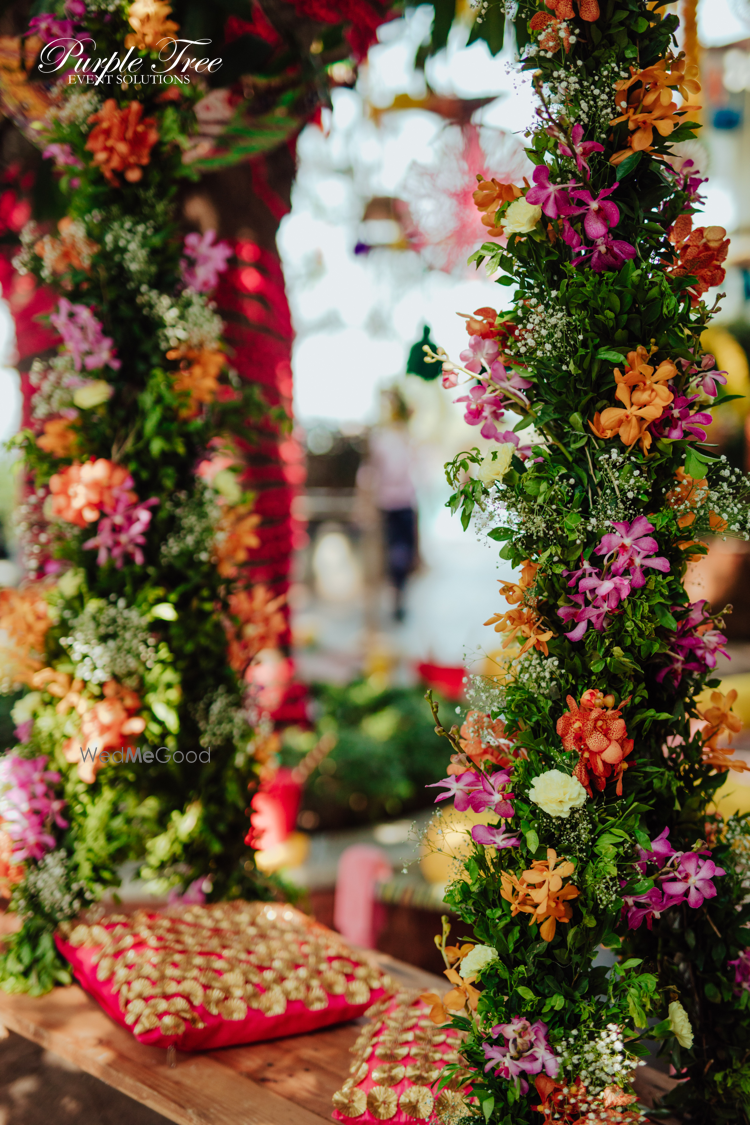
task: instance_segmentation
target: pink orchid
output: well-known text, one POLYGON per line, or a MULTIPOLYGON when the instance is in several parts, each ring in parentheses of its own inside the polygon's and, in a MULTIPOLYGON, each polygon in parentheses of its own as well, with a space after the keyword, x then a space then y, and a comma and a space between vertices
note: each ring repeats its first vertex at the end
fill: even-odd
POLYGON ((587 141, 582 140, 584 131, 581 124, 574 124, 571 133, 572 149, 564 142, 559 142, 559 151, 561 155, 575 158, 579 172, 585 170, 588 174, 590 170, 586 157, 593 152, 604 152, 604 146, 597 142, 587 141))
POLYGON ((649 861, 655 863, 660 870, 666 863, 673 857, 679 854, 672 847, 668 839, 670 831, 669 827, 665 827, 659 835, 652 842, 652 850, 648 851, 640 847, 638 848, 639 856, 638 866, 645 875, 646 865, 649 861))
POLYGON ((708 602, 704 599, 691 604, 688 614, 679 621, 679 615, 682 611, 681 607, 671 606, 672 615, 678 617, 678 629, 670 634, 670 646, 667 665, 656 674, 656 682, 662 682, 667 675, 672 678, 674 685, 678 686, 684 674, 690 672, 703 673, 709 669, 716 668, 719 653, 729 658, 725 650, 728 638, 716 629, 707 627, 711 621, 708 602))
MULTIPOLYGON (((632 522, 613 522, 614 532, 605 535, 593 553, 606 557, 604 561, 611 564, 612 572, 616 575, 622 575, 626 569, 632 569, 637 562, 639 567, 647 566, 663 572, 669 572, 671 568, 668 559, 654 555, 659 548, 657 541, 649 533, 655 529, 644 516, 639 516, 632 522)), ((643 581, 639 581, 638 586, 643 585, 643 581)))
POLYGON ((485 370, 489 370, 491 366, 497 358, 498 352, 498 346, 496 340, 474 336, 470 340, 469 347, 460 353, 460 359, 466 369, 474 374, 479 374, 485 370))
POLYGON ((605 238, 610 228, 619 225, 620 213, 617 205, 606 198, 616 190, 618 184, 602 190, 595 199, 589 190, 577 189, 571 193, 582 206, 575 209, 572 213, 585 215, 583 226, 587 237, 593 240, 605 238))
POLYGON ((49 830, 53 823, 62 829, 69 826, 60 814, 65 802, 53 796, 52 786, 59 784, 61 777, 58 772, 44 769, 48 760, 46 755, 27 760, 13 753, 0 757, 0 826, 13 843, 12 859, 19 863, 27 859, 40 860, 47 851, 55 847, 56 842, 49 830))
POLYGON ((607 618, 607 608, 596 604, 587 604, 585 593, 569 595, 573 605, 560 607, 557 612, 561 620, 566 623, 572 621, 576 622, 575 627, 565 635, 569 640, 576 642, 582 639, 590 623, 596 631, 602 632, 606 626, 607 618))
POLYGON ((627 896, 623 899, 624 907, 627 911, 627 923, 629 929, 639 929, 644 919, 650 931, 654 919, 658 920, 665 911, 673 904, 658 887, 654 887, 644 895, 636 897, 627 896))
POLYGON ((505 415, 504 403, 502 398, 489 381, 483 381, 470 389, 467 395, 461 396, 454 401, 468 404, 465 410, 464 419, 471 426, 481 426, 480 434, 489 440, 495 439, 499 431, 496 423, 502 419, 505 415))
POLYGON ((63 297, 59 302, 56 312, 50 314, 50 320, 62 338, 65 347, 73 357, 75 370, 80 371, 83 367, 89 371, 108 366, 115 370, 120 369, 121 363, 112 350, 113 339, 103 334, 102 326, 89 307, 82 304, 74 304, 63 297))
POLYGON ((608 233, 602 237, 596 239, 593 246, 589 248, 575 260, 575 265, 581 265, 591 254, 591 267, 594 272, 599 273, 609 270, 618 270, 629 260, 636 256, 636 248, 624 240, 615 239, 608 233))
POLYGON ((562 225, 562 237, 564 242, 570 247, 575 250, 579 249, 582 244, 582 239, 580 235, 565 218, 562 225))
POLYGON ((657 436, 673 440, 689 437, 703 443, 707 437, 704 427, 710 425, 713 417, 707 412, 691 412, 690 407, 698 398, 697 394, 689 397, 682 395, 675 396, 674 400, 664 408, 663 414, 655 421, 651 423, 651 431, 657 436))
POLYGON ((736 994, 740 994, 743 990, 750 991, 750 948, 747 948, 740 952, 737 959, 728 962, 728 966, 735 968, 735 977, 734 982, 736 994))
POLYGON ((208 230, 202 235, 192 232, 186 235, 184 241, 184 256, 180 263, 183 283, 189 288, 201 293, 213 290, 218 283, 219 275, 227 269, 228 262, 235 252, 227 242, 215 242, 216 234, 215 230, 208 230))
POLYGON ((440 794, 435 798, 435 802, 453 798, 456 810, 462 812, 469 809, 471 797, 481 785, 481 778, 479 773, 470 770, 456 775, 452 775, 436 783, 432 783, 426 787, 446 787, 446 791, 440 794))
POLYGON ((523 377, 514 369, 509 373, 502 362, 494 361, 490 368, 490 372, 493 381, 500 389, 507 389, 516 393, 516 397, 520 397, 524 402, 528 401, 523 392, 533 386, 533 382, 523 377))
POLYGON ((528 1084, 523 1076, 545 1073, 553 1079, 558 1075, 560 1064, 550 1047, 547 1037, 548 1027, 541 1019, 530 1025, 528 1020, 519 1017, 506 1024, 496 1024, 490 1032, 495 1039, 501 1034, 505 1042, 501 1047, 485 1043, 483 1049, 487 1062, 484 1070, 488 1071, 498 1064, 494 1072, 499 1077, 516 1081, 522 1093, 527 1093, 528 1084))
POLYGON ((631 590, 631 584, 628 578, 611 575, 604 578, 600 575, 592 575, 580 581, 579 586, 579 591, 592 591, 595 597, 608 609, 615 609, 619 603, 627 598, 631 590))
POLYGON ((479 813, 488 810, 503 818, 512 818, 514 814, 513 806, 510 801, 514 794, 506 792, 505 787, 510 783, 510 773, 506 770, 502 770, 490 776, 484 773, 479 774, 480 784, 468 797, 468 805, 474 811, 479 813))
POLYGON ((549 183, 550 169, 544 165, 538 165, 534 170, 532 178, 535 186, 526 193, 526 201, 530 204, 541 206, 544 214, 553 219, 576 213, 570 202, 567 190, 575 186, 575 181, 572 180, 565 184, 549 183))
POLYGON ((59 19, 50 14, 42 14, 31 19, 29 23, 28 34, 37 36, 45 43, 51 43, 58 39, 71 39, 74 33, 75 26, 71 20, 59 19))
POLYGON ((121 569, 126 556, 130 556, 139 565, 143 565, 144 557, 141 547, 146 544, 145 535, 152 518, 151 508, 159 503, 158 497, 136 504, 129 504, 127 500, 120 496, 114 509, 109 509, 99 520, 96 536, 84 542, 83 547, 89 549, 98 548, 97 565, 102 566, 111 558, 115 563, 117 569, 121 569))
POLYGON ((531 456, 532 450, 532 446, 530 442, 523 442, 519 434, 510 430, 502 431, 498 431, 495 436, 495 441, 501 444, 512 443, 516 448, 515 452, 522 460, 526 460, 531 456))
POLYGON ((82 168, 84 165, 73 152, 70 144, 66 143, 50 143, 44 150, 42 154, 44 159, 53 159, 59 167, 65 167, 82 168))
POLYGON ((706 899, 715 897, 717 891, 711 879, 727 874, 725 870, 719 867, 710 859, 702 859, 697 852, 683 853, 675 878, 663 881, 662 886, 664 893, 673 896, 686 896, 688 905, 694 909, 698 909, 706 899))
POLYGON ((495 826, 475 825, 471 831, 472 840, 481 845, 493 847, 499 850, 507 848, 520 846, 520 837, 506 830, 505 826, 495 826))

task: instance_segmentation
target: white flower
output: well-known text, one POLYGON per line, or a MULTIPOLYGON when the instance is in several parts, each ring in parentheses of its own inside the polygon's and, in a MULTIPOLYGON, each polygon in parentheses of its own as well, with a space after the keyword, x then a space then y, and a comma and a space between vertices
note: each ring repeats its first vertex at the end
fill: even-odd
POLYGON ((498 959, 498 953, 494 948, 484 945, 476 945, 462 960, 460 966, 460 976, 464 979, 478 975, 488 965, 498 959))
POLYGON ((496 480, 502 480, 509 468, 515 448, 514 444, 509 441, 501 445, 499 449, 484 457, 482 461, 476 468, 476 477, 488 487, 496 480))
POLYGON ((674 1001, 669 1004, 668 1017, 670 1025, 670 1029, 680 1045, 688 1049, 692 1047, 694 1039, 693 1030, 687 1014, 680 1001, 674 1001))
POLYGON ((15 724, 19 726, 33 718, 37 708, 42 702, 42 694, 37 691, 28 693, 16 702, 11 710, 11 716, 15 724))
POLYGON ((114 392, 114 388, 104 380, 93 380, 76 389, 73 394, 74 405, 81 409, 90 409, 108 401, 114 392))
POLYGON ((502 219, 503 230, 506 235, 528 233, 533 230, 540 220, 542 213, 541 206, 528 204, 526 199, 522 197, 510 204, 502 219))
POLYGON ((529 792, 529 799, 540 806, 548 815, 568 819, 571 809, 581 807, 587 799, 587 792, 579 780, 554 768, 533 779, 529 792))

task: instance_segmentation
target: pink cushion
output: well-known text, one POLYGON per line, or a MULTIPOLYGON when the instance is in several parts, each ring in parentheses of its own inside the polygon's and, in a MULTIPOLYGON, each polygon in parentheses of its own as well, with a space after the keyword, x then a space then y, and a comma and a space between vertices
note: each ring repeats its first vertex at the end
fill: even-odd
POLYGON ((393 989, 390 979, 348 948, 339 936, 288 905, 239 902, 171 908, 162 913, 106 914, 99 923, 73 922, 62 925, 54 937, 59 951, 70 963, 77 980, 118 1024, 129 1027, 138 1040, 149 1045, 174 1046, 187 1051, 243 1044, 306 1032, 360 1016, 371 1003, 393 989))
POLYGON ((414 1125, 415 1121, 436 1123, 444 1116, 461 1116, 462 1097, 455 1089, 436 1090, 435 1086, 446 1064, 460 1061, 457 1049, 460 1043, 459 1033, 452 1029, 437 1028, 429 1018, 429 1008, 415 992, 401 992, 395 996, 382 999, 368 1011, 372 1021, 363 1030, 352 1050, 354 1057, 349 1078, 334 1096, 334 1120, 365 1125, 386 1120, 396 1125, 414 1125))

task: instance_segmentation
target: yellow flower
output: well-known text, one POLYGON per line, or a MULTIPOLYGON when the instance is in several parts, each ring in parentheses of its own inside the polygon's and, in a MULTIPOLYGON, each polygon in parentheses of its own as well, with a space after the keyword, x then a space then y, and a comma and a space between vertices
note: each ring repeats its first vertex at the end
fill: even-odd
POLYGON ((510 204, 502 219, 503 230, 506 235, 517 234, 525 234, 531 232, 540 221, 542 213, 541 206, 528 204, 525 198, 520 198, 510 204))
POLYGON ((668 1017, 671 1031, 681 1046, 689 1049, 693 1046, 694 1034, 690 1021, 684 1008, 679 1001, 674 1001, 669 1004, 668 1017))
POLYGON ((94 380, 88 382, 74 391, 73 398, 74 405, 81 409, 90 409, 107 402, 112 396, 114 389, 110 384, 103 380, 94 380))
POLYGON ((578 779, 559 770, 552 769, 534 778, 529 791, 529 799, 538 805, 548 815, 565 819, 569 817, 571 809, 581 807, 587 799, 586 790, 578 779))
POLYGON ((476 468, 476 478, 489 487, 494 481, 503 479, 510 466, 515 447, 510 441, 500 446, 498 450, 486 456, 476 468))

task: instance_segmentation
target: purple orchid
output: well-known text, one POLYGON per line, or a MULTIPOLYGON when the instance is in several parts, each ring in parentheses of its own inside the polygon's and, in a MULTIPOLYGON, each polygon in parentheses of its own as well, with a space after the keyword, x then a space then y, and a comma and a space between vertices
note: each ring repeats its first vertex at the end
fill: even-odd
POLYGON ((471 831, 472 839, 477 843, 484 846, 490 846, 500 850, 507 848, 520 846, 520 837, 511 833, 503 826, 495 826, 475 825, 471 831))
POLYGON ((452 775, 436 783, 432 783, 426 787, 435 787, 446 786, 446 791, 435 798, 435 803, 453 797, 456 810, 462 813, 470 808, 470 797, 481 785, 480 773, 470 770, 457 775, 452 775))
POLYGON ((73 37, 75 26, 71 20, 57 18, 51 14, 42 14, 31 19, 29 23, 28 34, 37 36, 45 43, 51 43, 58 39, 69 39, 73 37))
POLYGON ((645 919, 648 930, 652 929, 652 924, 654 919, 658 920, 663 912, 672 904, 659 888, 655 887, 645 894, 637 897, 626 896, 623 900, 624 907, 627 911, 627 921, 629 929, 638 929, 645 919))
POLYGON ((503 1046, 484 1043, 483 1048, 486 1060, 485 1072, 496 1066, 495 1075, 517 1083, 522 1093, 528 1092, 528 1083, 523 1075, 535 1075, 543 1072, 553 1079, 558 1075, 560 1064, 550 1047, 547 1037, 548 1027, 541 1019, 531 1025, 527 1019, 517 1018, 508 1023, 495 1025, 491 1031, 493 1038, 504 1037, 503 1046))
MULTIPOLYGON (((686 673, 693 672, 703 673, 710 669, 716 668, 719 654, 727 656, 725 649, 727 637, 714 628, 710 628, 711 618, 707 600, 703 599, 691 604, 688 614, 679 621, 677 631, 671 631, 668 664, 656 674, 656 682, 661 682, 669 675, 676 688, 686 673)), ((679 615, 682 607, 671 606, 672 615, 679 615)))
POLYGON ((652 842, 652 850, 648 851, 638 846, 639 858, 637 866, 645 874, 647 862, 653 862, 661 870, 670 859, 678 854, 672 847, 668 839, 670 831, 669 827, 665 827, 659 835, 652 842))
POLYGON ((593 592, 595 598, 608 609, 614 609, 627 598, 631 590, 631 584, 628 578, 612 574, 606 577, 592 575, 582 580, 579 584, 579 592, 593 592))
POLYGON ((582 244, 582 240, 581 236, 572 226, 566 218, 562 225, 562 239, 568 246, 575 250, 579 249, 582 244))
POLYGON ((115 370, 120 369, 121 363, 112 350, 113 339, 103 334, 102 326, 89 307, 81 304, 73 304, 64 297, 59 300, 57 311, 50 315, 50 320, 62 338, 64 346, 73 358, 75 370, 80 371, 82 367, 89 371, 108 366, 115 370))
POLYGON ((676 396, 673 401, 664 408, 664 412, 658 419, 651 423, 651 430, 656 436, 673 440, 677 440, 688 437, 703 443, 707 437, 704 427, 710 425, 712 418, 711 414, 699 411, 691 412, 690 406, 698 399, 699 395, 695 394, 689 397, 682 395, 676 396))
POLYGON ((712 859, 704 859, 696 852, 689 852, 682 855, 676 874, 676 878, 665 880, 661 885, 666 895, 686 897, 688 905, 694 909, 698 909, 706 899, 715 897, 717 892, 712 880, 714 877, 726 875, 726 871, 716 865, 712 859))
POLYGON ((48 760, 46 756, 26 760, 15 754, 6 754, 0 758, 0 824, 13 843, 12 862, 20 863, 28 859, 40 860, 46 852, 55 847, 56 842, 49 829, 53 823, 62 829, 69 826, 60 814, 65 802, 53 796, 51 787, 59 783, 62 777, 58 772, 45 769, 48 760))
POLYGON ((215 230, 207 230, 203 235, 193 232, 186 235, 184 241, 184 256, 180 263, 183 281, 186 287, 202 293, 211 291, 216 287, 220 274, 227 269, 229 259, 233 256, 232 246, 225 242, 215 242, 216 234, 215 230))
POLYGON ((743 990, 750 991, 750 948, 747 948, 740 952, 737 959, 728 962, 728 966, 735 968, 735 977, 734 982, 736 994, 740 994, 743 990))
MULTIPOLYGON (((669 572, 671 568, 667 558, 654 555, 659 548, 657 541, 649 533, 655 529, 644 516, 639 516, 632 522, 613 522, 614 532, 605 535, 594 551, 596 555, 605 556, 605 563, 610 563, 613 574, 621 576, 626 569, 632 569, 636 561, 640 567, 647 566, 663 572, 669 572)), ((643 586, 643 580, 637 584, 643 586)))
POLYGON ((59 167, 65 167, 82 168, 83 164, 73 152, 70 144, 66 143, 50 143, 44 150, 42 154, 44 159, 53 159, 59 167))
POLYGON ((607 613, 606 608, 596 605, 587 604, 585 593, 569 595, 573 605, 560 607, 557 612, 561 620, 566 623, 572 621, 576 623, 574 628, 565 635, 569 640, 576 642, 582 639, 590 623, 596 631, 602 632, 606 626, 607 620, 607 613))
POLYGON ((576 266, 582 264, 590 255, 592 272, 600 273, 609 270, 618 270, 629 260, 636 256, 636 248, 624 240, 615 239, 609 232, 602 237, 596 239, 593 246, 589 248, 574 261, 576 266))
POLYGON ((489 380, 485 380, 471 388, 467 395, 461 396, 454 401, 468 404, 465 409, 464 420, 471 426, 481 426, 480 432, 482 436, 489 440, 496 439, 499 432, 497 424, 505 415, 504 402, 498 391, 494 389, 489 380))
POLYGON ((522 460, 526 460, 531 456, 532 450, 532 446, 530 442, 523 442, 518 434, 510 430, 502 431, 498 431, 494 440, 501 444, 511 443, 516 447, 515 452, 522 460))
POLYGON ((559 184, 551 183, 549 179, 550 171, 546 165, 538 165, 534 170, 532 177, 535 186, 526 193, 526 201, 531 204, 541 206, 544 214, 553 219, 576 213, 570 202, 567 190, 575 186, 575 181, 572 180, 565 184, 559 184))
POLYGON ((497 358, 499 349, 496 340, 473 336, 470 340, 469 348, 461 352, 459 357, 466 370, 478 375, 485 370, 489 370, 497 358))
POLYGON ((97 565, 102 566, 111 558, 115 563, 117 569, 121 569, 126 556, 130 556, 139 565, 143 565, 145 560, 141 548, 146 542, 145 535, 152 518, 151 508, 160 502, 156 497, 137 504, 131 504, 121 494, 117 499, 114 509, 107 509, 98 522, 96 536, 84 542, 83 547, 89 549, 98 548, 97 565))
POLYGON ((575 209, 574 214, 584 214, 584 230, 588 238, 593 240, 602 239, 607 236, 609 229, 618 225, 620 218, 620 212, 615 203, 609 201, 607 197, 617 189, 618 185, 616 184, 611 187, 602 190, 595 199, 590 191, 582 189, 577 189, 571 192, 577 201, 584 205, 575 209))
POLYGON ((718 393, 718 388, 717 384, 726 385, 728 372, 716 370, 716 358, 707 352, 701 359, 700 369, 693 367, 687 371, 690 376, 698 376, 698 385, 708 397, 716 397, 718 393))
POLYGON ((582 124, 576 124, 572 127, 571 135, 572 148, 562 141, 559 144, 559 151, 561 155, 575 158, 577 167, 580 172, 584 170, 589 173, 590 169, 586 158, 593 152, 604 152, 604 146, 597 142, 587 141, 582 140, 584 131, 582 124))
POLYGON ((484 773, 478 774, 479 784, 470 794, 468 798, 468 804, 471 809, 478 813, 490 811, 502 818, 513 818, 514 810, 510 800, 515 794, 505 792, 505 788, 510 782, 510 774, 506 769, 490 775, 484 773))

